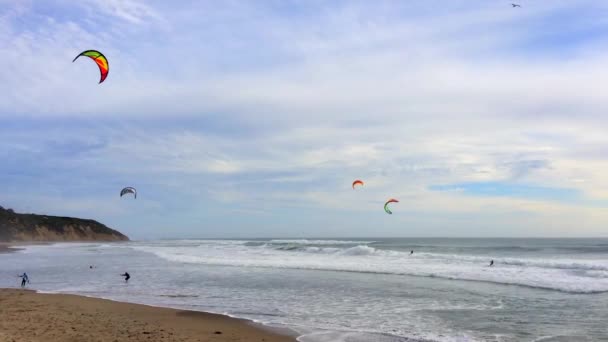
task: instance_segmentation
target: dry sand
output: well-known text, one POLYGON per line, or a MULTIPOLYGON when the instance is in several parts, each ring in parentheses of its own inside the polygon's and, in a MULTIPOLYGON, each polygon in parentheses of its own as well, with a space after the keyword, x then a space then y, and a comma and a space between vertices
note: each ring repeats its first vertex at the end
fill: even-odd
POLYGON ((32 291, 12 289, 0 289, 0 341, 31 342, 86 342, 107 341, 111 342, 126 341, 212 341, 217 342, 228 341, 259 342, 294 342, 295 338, 269 331, 247 321, 214 314, 153 307, 71 295, 55 294, 40 294, 32 291))

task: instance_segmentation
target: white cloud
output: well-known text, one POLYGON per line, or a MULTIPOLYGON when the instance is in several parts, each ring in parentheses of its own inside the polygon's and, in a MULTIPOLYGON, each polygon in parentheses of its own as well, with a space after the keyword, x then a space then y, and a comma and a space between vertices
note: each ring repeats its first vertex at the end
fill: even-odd
MULTIPOLYGON (((483 117, 517 117, 522 120, 532 115, 569 115, 574 105, 583 117, 606 110, 607 104, 598 85, 608 76, 605 60, 606 49, 585 49, 596 51, 593 55, 584 54, 574 61, 554 59, 542 63, 493 55, 485 62, 476 56, 490 48, 525 39, 530 33, 524 29, 504 32, 511 22, 521 20, 501 8, 460 11, 437 17, 412 18, 382 22, 384 13, 354 6, 312 19, 320 21, 319 30, 310 30, 311 21, 290 23, 280 18, 266 16, 267 22, 259 22, 257 29, 271 28, 273 32, 287 32, 278 36, 268 33, 259 33, 258 39, 273 39, 272 43, 283 48, 278 54, 294 54, 296 59, 275 63, 258 63, 245 53, 241 62, 253 66, 213 73, 213 65, 204 65, 210 56, 222 55, 223 37, 200 40, 198 45, 175 45, 173 36, 193 38, 209 29, 203 25, 166 35, 149 28, 143 31, 154 43, 135 42, 123 44, 119 35, 100 36, 97 31, 70 21, 52 22, 39 31, 27 31, 12 37, 6 43, 7 48, 16 52, 4 57, 10 65, 9 84, 3 92, 11 95, 0 107, 2 114, 52 115, 191 116, 211 111, 244 111, 297 121, 330 117, 338 119, 375 117, 379 120, 419 119, 423 117, 438 120, 464 116, 466 121, 483 117), (94 66, 81 63, 74 65, 67 62, 81 46, 102 46, 111 56, 111 73, 106 84, 86 83, 86 75, 95 80, 94 66), (480 38, 478 26, 492 22, 492 26, 480 38), (166 70, 175 70, 177 75, 184 75, 187 67, 188 76, 173 78, 166 70), (174 60, 171 54, 177 54, 182 58, 174 60), (46 103, 42 109, 37 103, 46 103)), ((140 2, 126 1, 94 2, 105 13, 139 22, 147 16, 153 17, 160 11, 140 2)), ((216 13, 193 12, 188 17, 211 16, 216 13)), ((236 16, 217 9, 218 13, 230 19, 236 16)), ((139 33, 133 33, 125 39, 139 39, 139 33)), ((174 21, 174 31, 183 27, 174 21)), ((240 32, 244 27, 234 26, 233 30, 240 32)), ((535 16, 541 17, 543 13, 536 9, 535 16)))
MULTIPOLYGON (((584 29, 605 31, 608 23, 572 17, 565 23, 551 22, 550 15, 589 6, 562 1, 536 3, 519 12, 488 3, 455 2, 451 4, 383 2, 371 7, 367 3, 327 4, 310 12, 277 14, 271 5, 237 1, 196 3, 189 7, 139 1, 83 1, 77 16, 56 18, 29 6, 15 7, 0 19, 0 62, 6 67, 0 70, 0 119, 64 120, 74 117, 89 123, 111 119, 110 127, 71 132, 79 142, 91 136, 108 143, 82 156, 57 162, 127 178, 137 176, 194 197, 210 195, 211 201, 241 204, 246 212, 266 212, 263 202, 338 210, 377 210, 377 204, 390 196, 401 197, 400 207, 428 215, 439 214, 536 213, 547 223, 554 217, 575 217, 596 226, 608 222, 596 208, 573 204, 515 199, 464 198, 460 192, 431 192, 429 185, 484 181, 512 181, 579 190, 590 200, 607 199, 605 150, 608 101, 604 93, 608 70, 608 50, 599 38, 536 46, 584 29), (111 72, 106 82, 98 86, 96 65, 85 60, 70 63, 75 54, 94 45, 109 56, 111 72), (354 197, 348 186, 353 178, 366 178, 365 197, 354 197), (217 126, 236 126, 229 135, 217 126), (192 181, 210 191, 190 189, 192 181), (98 31, 100 22, 109 30, 98 31)), ((26 139, 30 132, 3 137, 9 152, 37 155, 35 143, 26 139)), ((46 139, 67 140, 61 133, 38 132, 41 147, 46 139)))
POLYGON ((146 5, 143 1, 127 0, 106 0, 102 1, 88 0, 89 6, 97 7, 98 9, 106 14, 112 15, 132 23, 139 24, 148 19, 157 19, 160 17, 158 13, 149 6, 146 5))

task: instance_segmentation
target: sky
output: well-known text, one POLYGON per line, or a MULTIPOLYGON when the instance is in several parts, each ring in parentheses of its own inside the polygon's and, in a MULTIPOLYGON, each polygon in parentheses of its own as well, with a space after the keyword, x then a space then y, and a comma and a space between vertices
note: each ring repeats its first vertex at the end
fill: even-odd
POLYGON ((220 1, 58 0, 0 0, 0 205, 18 211, 93 218, 136 239, 252 237, 576 237, 608 235, 608 3, 597 1, 521 0, 522 8, 512 8, 509 1, 451 1, 415 0, 408 1, 232 0, 220 1), (91 59, 72 59, 87 48, 101 50, 109 60, 110 72, 105 82, 98 85, 99 71, 91 59), (138 188, 138 199, 118 197, 125 185, 138 188), (389 216, 381 208, 388 198, 398 198, 389 216), (365 180, 365 186, 354 190, 350 186, 355 179, 365 180))

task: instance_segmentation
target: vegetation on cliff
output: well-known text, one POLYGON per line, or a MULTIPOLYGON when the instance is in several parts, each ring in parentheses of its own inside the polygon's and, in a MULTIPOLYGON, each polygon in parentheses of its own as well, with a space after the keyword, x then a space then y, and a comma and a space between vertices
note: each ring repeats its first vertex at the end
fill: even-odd
POLYGON ((94 220, 82 219, 77 218, 30 214, 23 214, 15 213, 13 210, 0 207, 0 241, 10 242, 15 241, 117 241, 128 240, 128 237, 119 232, 108 227, 94 220))

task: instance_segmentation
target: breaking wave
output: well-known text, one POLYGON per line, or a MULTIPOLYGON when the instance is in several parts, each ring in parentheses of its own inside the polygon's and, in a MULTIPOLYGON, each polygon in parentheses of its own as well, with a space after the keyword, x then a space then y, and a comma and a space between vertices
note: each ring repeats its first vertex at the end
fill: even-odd
POLYGON ((442 253, 416 253, 410 256, 409 252, 387 249, 381 249, 370 246, 374 241, 308 240, 271 240, 254 244, 249 241, 216 242, 186 246, 132 246, 136 250, 151 253, 170 262, 212 265, 293 269, 388 274, 439 278, 453 280, 473 281, 522 286, 574 293, 589 293, 608 292, 608 260, 550 258, 494 258, 495 267, 488 267, 489 258, 485 256, 442 253))

